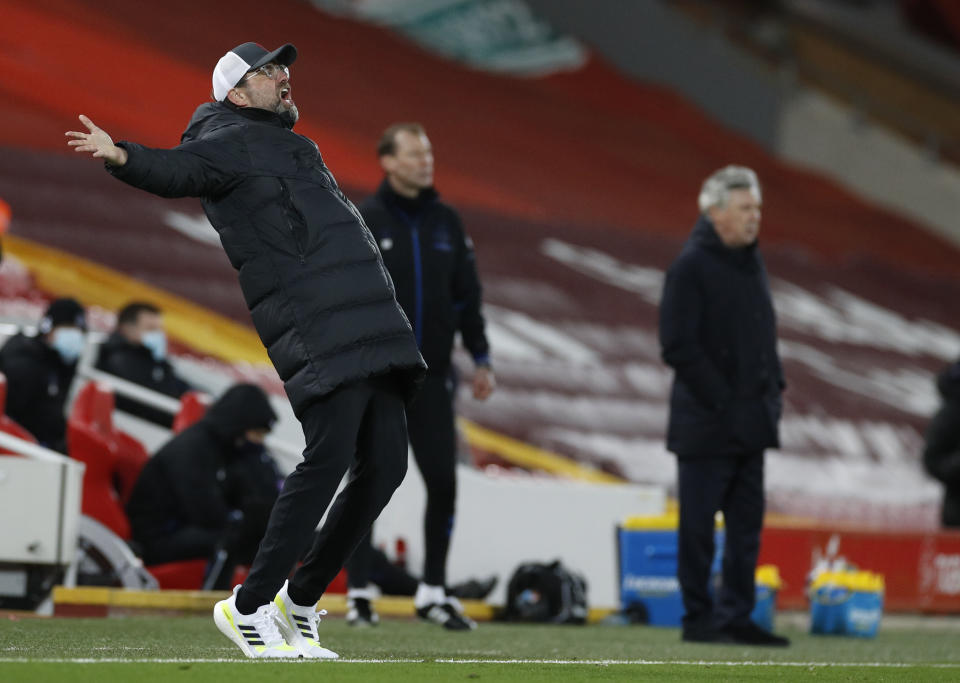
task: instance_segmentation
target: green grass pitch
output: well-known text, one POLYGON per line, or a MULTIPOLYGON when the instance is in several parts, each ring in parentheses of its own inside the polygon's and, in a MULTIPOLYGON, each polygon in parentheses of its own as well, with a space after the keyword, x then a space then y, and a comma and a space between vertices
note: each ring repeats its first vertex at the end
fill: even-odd
POLYGON ((370 629, 353 630, 338 618, 321 623, 324 644, 340 653, 343 661, 260 662, 247 660, 205 617, 137 617, 102 619, 0 619, 0 679, 3 683, 61 681, 69 683, 151 683, 155 681, 199 682, 376 681, 601 681, 656 680, 766 681, 771 680, 846 681, 933 681, 960 680, 960 632, 954 627, 883 628, 875 640, 812 636, 794 627, 781 630, 794 641, 789 649, 773 649, 680 643, 678 629, 603 626, 563 627, 485 623, 472 633, 450 633, 429 624, 392 620, 370 629))

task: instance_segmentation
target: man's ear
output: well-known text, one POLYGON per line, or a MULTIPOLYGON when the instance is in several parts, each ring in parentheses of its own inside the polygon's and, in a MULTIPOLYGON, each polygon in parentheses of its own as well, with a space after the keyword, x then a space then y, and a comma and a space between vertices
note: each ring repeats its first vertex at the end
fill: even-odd
POLYGON ((246 93, 236 88, 231 88, 228 92, 227 99, 236 106, 243 107, 248 105, 246 93))
POLYGON ((385 154, 381 156, 380 155, 379 159, 381 167, 385 173, 392 173, 396 166, 396 156, 388 154, 385 154))

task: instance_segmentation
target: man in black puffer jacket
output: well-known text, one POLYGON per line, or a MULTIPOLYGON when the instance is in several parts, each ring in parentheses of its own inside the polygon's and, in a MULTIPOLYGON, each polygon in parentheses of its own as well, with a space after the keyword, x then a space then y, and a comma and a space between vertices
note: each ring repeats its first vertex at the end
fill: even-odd
POLYGON ((153 150, 127 141, 115 146, 110 136, 86 117, 80 117, 88 132, 68 131, 69 146, 105 160, 109 172, 125 182, 164 197, 198 196, 235 269, 255 326, 282 381, 307 438, 303 461, 285 482, 247 582, 215 612, 218 627, 250 657, 331 656, 317 642, 313 606, 405 476, 407 439, 403 401, 411 398, 426 368, 409 324, 400 306, 376 245, 357 209, 342 193, 313 141, 291 131, 299 115, 291 95, 289 68, 298 53, 289 43, 271 52, 254 43, 245 43, 224 54, 213 71, 213 101, 197 108, 178 148, 153 150), (274 596, 291 610, 302 609, 310 625, 308 638, 296 630, 285 637, 297 643, 292 649, 269 626, 274 596), (306 561, 286 586, 284 580, 336 492, 341 476, 352 466, 351 481, 331 507, 327 521, 306 561), (243 633, 260 633, 255 645, 243 633))
POLYGON ((278 493, 281 479, 262 442, 277 418, 263 390, 254 385, 242 384, 232 387, 210 407, 204 417, 167 442, 146 464, 139 475, 126 508, 131 523, 132 535, 147 565, 199 558, 214 560, 220 550, 224 555, 207 585, 219 589, 227 588, 235 565, 252 561, 278 493))
POLYGON ((943 526, 949 528, 960 528, 960 360, 944 369, 937 378, 937 386, 942 398, 942 405, 932 419, 927 428, 923 456, 923 463, 928 473, 942 483, 945 487, 942 507, 941 520, 943 526))

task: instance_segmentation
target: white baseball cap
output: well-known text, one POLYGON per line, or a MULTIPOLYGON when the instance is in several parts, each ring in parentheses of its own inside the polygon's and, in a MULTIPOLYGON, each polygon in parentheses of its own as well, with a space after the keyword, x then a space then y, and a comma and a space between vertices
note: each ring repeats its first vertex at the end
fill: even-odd
POLYGON ((230 89, 236 86, 246 73, 271 62, 286 66, 290 65, 297 59, 297 51, 294 45, 288 43, 270 53, 262 46, 253 42, 248 42, 234 48, 221 57, 213 72, 212 79, 214 99, 218 101, 224 101, 230 89))

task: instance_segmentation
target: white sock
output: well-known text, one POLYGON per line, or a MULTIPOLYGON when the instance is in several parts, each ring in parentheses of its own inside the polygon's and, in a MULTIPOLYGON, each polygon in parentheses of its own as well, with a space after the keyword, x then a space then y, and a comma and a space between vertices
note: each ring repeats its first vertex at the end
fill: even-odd
POLYGON ((348 589, 347 596, 348 598, 357 599, 357 598, 364 599, 371 601, 376 598, 375 592, 368 584, 368 586, 361 588, 352 587, 348 589))
POLYGON ((446 599, 446 594, 444 586, 433 586, 421 582, 418 586, 417 591, 414 597, 414 604, 417 609, 433 604, 443 604, 446 599))

